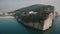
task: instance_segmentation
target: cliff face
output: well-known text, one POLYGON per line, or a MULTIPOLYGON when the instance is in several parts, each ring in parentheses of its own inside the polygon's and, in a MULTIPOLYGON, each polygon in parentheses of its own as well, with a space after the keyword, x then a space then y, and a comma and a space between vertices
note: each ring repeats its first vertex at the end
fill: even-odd
POLYGON ((52 22, 54 17, 54 14, 52 13, 50 13, 48 17, 44 22, 43 30, 50 29, 48 28, 52 26, 52 22))

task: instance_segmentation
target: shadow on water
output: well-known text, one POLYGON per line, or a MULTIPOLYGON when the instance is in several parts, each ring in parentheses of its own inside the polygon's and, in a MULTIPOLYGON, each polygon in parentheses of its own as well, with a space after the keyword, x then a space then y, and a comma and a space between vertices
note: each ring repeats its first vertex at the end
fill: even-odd
POLYGON ((59 22, 60 18, 60 17, 57 17, 54 21, 52 27, 51 27, 47 30, 43 32, 39 30, 28 27, 24 27, 26 26, 23 27, 27 30, 28 33, 29 31, 29 34, 60 34, 60 26, 59 28, 57 23, 59 23, 60 24, 59 22))
POLYGON ((30 34, 51 34, 52 33, 51 29, 52 31, 52 28, 49 29, 43 32, 43 31, 35 29, 30 28, 26 28, 29 33, 30 31, 30 34))
MULTIPOLYGON (((24 26, 25 30, 26 29, 29 34, 52 34, 52 27, 51 27, 47 30, 43 32, 44 31, 39 30, 29 27, 24 26)), ((20 24, 20 23, 19 22, 19 24, 20 24)), ((22 25, 23 25, 23 24, 22 23, 22 25)))
POLYGON ((47 30, 43 32, 44 31, 38 30, 33 28, 27 27, 24 26, 24 27, 27 31, 28 32, 30 33, 28 34, 52 34, 52 29, 54 28, 51 27, 47 30))

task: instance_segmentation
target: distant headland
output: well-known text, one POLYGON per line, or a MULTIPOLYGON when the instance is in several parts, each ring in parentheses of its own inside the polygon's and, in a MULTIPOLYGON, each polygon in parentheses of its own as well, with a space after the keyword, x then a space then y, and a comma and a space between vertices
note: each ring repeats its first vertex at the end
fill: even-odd
POLYGON ((0 14, 0 18, 14 18, 13 14, 15 13, 11 12, 3 12, 1 13, 0 14))

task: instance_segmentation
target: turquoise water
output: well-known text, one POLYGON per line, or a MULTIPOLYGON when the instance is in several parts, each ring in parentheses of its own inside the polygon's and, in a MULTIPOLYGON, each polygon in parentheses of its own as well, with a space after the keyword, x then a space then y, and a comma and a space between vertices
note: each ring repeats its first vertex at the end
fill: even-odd
POLYGON ((0 34, 60 34, 60 17, 57 17, 53 23, 53 24, 52 28, 51 28, 44 32, 37 30, 35 30, 30 28, 24 27, 24 24, 23 26, 20 22, 19 24, 15 18, 9 18, 11 19, 7 18, 0 18, 0 34))

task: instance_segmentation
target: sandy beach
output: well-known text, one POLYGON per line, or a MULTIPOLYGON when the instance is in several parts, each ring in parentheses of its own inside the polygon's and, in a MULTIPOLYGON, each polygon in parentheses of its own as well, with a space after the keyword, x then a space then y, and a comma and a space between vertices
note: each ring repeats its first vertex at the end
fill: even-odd
POLYGON ((0 16, 0 18, 15 18, 12 16, 0 16))

